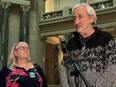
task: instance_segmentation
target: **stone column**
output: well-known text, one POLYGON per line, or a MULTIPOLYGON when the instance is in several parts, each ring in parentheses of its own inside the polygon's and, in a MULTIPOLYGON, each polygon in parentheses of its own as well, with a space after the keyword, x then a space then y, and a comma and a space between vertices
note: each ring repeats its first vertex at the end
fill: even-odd
POLYGON ((9 19, 8 21, 9 15, 9 7, 11 4, 7 2, 1 2, 1 10, 0 17, 1 15, 0 19, 1 23, 0 21, 0 47, 1 45, 0 50, 0 54, 1 66, 3 66, 7 63, 8 51, 8 45, 9 31, 9 19))
POLYGON ((24 41, 28 43, 29 43, 29 15, 30 11, 29 13, 30 6, 26 5, 21 5, 22 11, 21 11, 20 24, 20 28, 19 41, 24 41))

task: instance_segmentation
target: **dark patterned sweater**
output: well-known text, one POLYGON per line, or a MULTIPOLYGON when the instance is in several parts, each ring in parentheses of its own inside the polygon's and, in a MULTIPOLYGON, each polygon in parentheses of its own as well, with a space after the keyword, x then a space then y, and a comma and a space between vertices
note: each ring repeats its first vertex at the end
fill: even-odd
POLYGON ((3 68, 0 72, 0 87, 48 87, 44 74, 41 68, 38 64, 34 64, 34 68, 30 68, 29 70, 24 70, 26 69, 16 66, 15 65, 15 69, 13 71, 8 68, 7 66, 3 67, 3 68))
POLYGON ((107 32, 99 30, 96 26, 95 28, 95 32, 89 37, 85 39, 80 39, 79 34, 76 32, 74 32, 74 37, 73 37, 69 40, 67 44, 67 48, 71 56, 71 59, 67 51, 64 55, 64 57, 62 61, 60 69, 61 71, 61 82, 63 87, 77 87, 75 86, 75 82, 74 75, 76 75, 77 76, 79 81, 78 82, 78 87, 86 87, 86 86, 81 77, 80 78, 80 74, 78 77, 78 71, 75 71, 77 73, 73 75, 73 73, 71 76, 72 71, 74 71, 74 66, 73 67, 74 62, 78 63, 80 67, 80 71, 82 72, 89 83, 90 83, 91 87, 113 87, 114 83, 116 79, 116 46, 115 41, 111 34, 107 32), (73 63, 72 61, 73 59, 73 63))

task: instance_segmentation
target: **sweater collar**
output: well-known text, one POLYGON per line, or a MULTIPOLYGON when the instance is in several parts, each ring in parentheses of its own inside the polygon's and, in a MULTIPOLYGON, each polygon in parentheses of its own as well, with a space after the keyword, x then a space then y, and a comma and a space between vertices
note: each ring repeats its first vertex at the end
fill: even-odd
MULTIPOLYGON (((92 35, 88 36, 90 37, 93 37, 100 31, 97 26, 94 27, 95 31, 92 35)), ((73 32, 74 37, 79 38, 80 38, 79 34, 76 30, 75 32, 73 32)), ((87 36, 87 38, 88 38, 88 37, 87 36)))

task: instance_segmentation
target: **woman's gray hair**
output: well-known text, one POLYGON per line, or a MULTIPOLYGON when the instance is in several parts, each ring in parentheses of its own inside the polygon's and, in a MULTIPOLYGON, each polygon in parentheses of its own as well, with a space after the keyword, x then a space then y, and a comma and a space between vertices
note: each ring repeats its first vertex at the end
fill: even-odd
POLYGON ((91 16, 92 14, 94 16, 94 20, 93 24, 95 25, 97 20, 96 12, 95 11, 89 4, 85 3, 80 3, 82 4, 77 4, 72 7, 72 14, 73 16, 74 9, 80 7, 81 6, 85 6, 86 10, 87 10, 87 14, 91 16))
POLYGON ((12 48, 10 54, 8 58, 7 65, 9 67, 10 67, 16 63, 16 58, 13 53, 17 44, 18 43, 15 43, 12 48))

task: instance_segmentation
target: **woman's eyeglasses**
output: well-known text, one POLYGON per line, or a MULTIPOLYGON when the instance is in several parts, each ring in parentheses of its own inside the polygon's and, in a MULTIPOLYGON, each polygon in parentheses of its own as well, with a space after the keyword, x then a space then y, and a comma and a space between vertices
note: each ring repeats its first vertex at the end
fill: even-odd
POLYGON ((24 47, 22 46, 17 48, 14 50, 19 50, 17 49, 24 50, 29 50, 29 47, 24 47))

